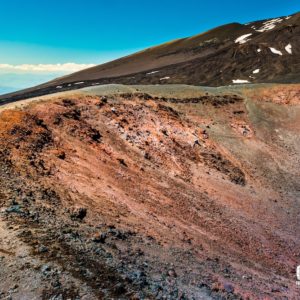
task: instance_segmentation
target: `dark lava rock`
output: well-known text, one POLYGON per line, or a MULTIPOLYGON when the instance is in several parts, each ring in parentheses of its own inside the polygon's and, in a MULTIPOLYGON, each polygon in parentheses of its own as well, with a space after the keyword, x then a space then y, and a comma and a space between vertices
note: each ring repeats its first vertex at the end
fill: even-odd
POLYGON ((107 235, 106 233, 103 233, 99 234, 93 238, 93 241, 97 243, 105 243, 106 237, 107 239, 107 235))
POLYGON ((126 292, 126 288, 124 284, 120 283, 118 283, 115 287, 115 292, 120 295, 125 293, 126 292))
POLYGON ((224 286, 224 290, 229 293, 233 293, 234 292, 234 288, 231 284, 227 283, 225 283, 224 286))
POLYGON ((46 246, 42 245, 41 245, 38 250, 39 253, 44 253, 48 252, 48 248, 46 246))
POLYGON ((20 205, 13 205, 8 208, 6 210, 7 213, 20 213, 18 214, 22 213, 22 211, 20 205))
POLYGON ((128 166, 125 161, 124 159, 119 158, 118 160, 120 164, 126 167, 128 167, 128 166))
POLYGON ((60 152, 57 156, 59 159, 64 160, 66 157, 66 155, 64 151, 60 152))
POLYGON ((99 131, 93 128, 91 130, 90 136, 92 140, 96 142, 100 142, 102 137, 102 136, 99 131))
POLYGON ((72 212, 71 217, 73 219, 77 219, 82 220, 86 217, 87 213, 87 209, 85 208, 79 208, 77 209, 76 209, 72 212))
POLYGON ((68 107, 76 105, 75 104, 75 102, 73 100, 69 99, 63 99, 62 102, 63 102, 63 106, 68 107))
POLYGON ((170 269, 168 272, 168 276, 173 277, 177 277, 177 275, 174 269, 170 269))

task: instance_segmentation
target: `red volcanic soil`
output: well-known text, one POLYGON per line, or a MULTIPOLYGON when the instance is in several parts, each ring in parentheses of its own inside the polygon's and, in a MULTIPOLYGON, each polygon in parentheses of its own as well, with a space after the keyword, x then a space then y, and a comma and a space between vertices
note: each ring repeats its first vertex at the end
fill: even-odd
MULTIPOLYGON (((6 110, 0 116, 0 149, 1 195, 0 236, 3 245, 1 249, 0 298, 13 293, 16 299, 29 299, 33 296, 44 299, 299 299, 299 290, 296 286, 295 269, 300 262, 300 240, 297 231, 299 223, 299 143, 300 111, 299 102, 273 100, 270 91, 262 90, 256 93, 248 90, 243 97, 229 93, 184 99, 156 97, 145 94, 124 94, 113 96, 77 96, 55 97, 49 101, 31 104, 22 110, 6 110)), ((292 86, 293 93, 299 98, 298 86, 292 86)))

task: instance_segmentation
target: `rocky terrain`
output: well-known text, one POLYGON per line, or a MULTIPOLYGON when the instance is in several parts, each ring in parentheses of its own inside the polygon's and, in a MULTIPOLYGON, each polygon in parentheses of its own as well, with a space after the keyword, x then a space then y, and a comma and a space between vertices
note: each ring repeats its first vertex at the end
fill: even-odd
POLYGON ((257 21, 246 24, 233 23, 218 27, 207 32, 191 37, 180 39, 147 49, 123 58, 66 76, 54 80, 38 86, 14 93, 0 96, 1 101, 12 101, 64 91, 73 90, 85 87, 116 83, 121 84, 183 84, 207 86, 217 86, 247 83, 299 83, 300 75, 300 12, 292 15, 265 20, 257 21))
POLYGON ((300 260, 299 218, 300 180, 299 168, 300 152, 300 104, 299 85, 263 85, 216 89, 201 89, 166 87, 117 87, 118 92, 105 93, 109 88, 57 94, 26 103, 23 107, 9 107, 0 113, 0 179, 1 183, 0 228, 0 299, 299 299, 295 270, 300 260))

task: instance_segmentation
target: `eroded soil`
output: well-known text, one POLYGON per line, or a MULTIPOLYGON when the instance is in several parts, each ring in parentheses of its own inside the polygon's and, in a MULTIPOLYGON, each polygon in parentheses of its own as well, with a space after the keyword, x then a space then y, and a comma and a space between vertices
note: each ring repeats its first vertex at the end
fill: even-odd
POLYGON ((298 227, 299 223, 299 124, 300 106, 293 100, 292 107, 288 101, 270 101, 262 97, 255 99, 229 93, 217 95, 206 94, 195 98, 157 97, 142 93, 128 93, 111 96, 82 96, 55 97, 45 102, 30 104, 23 109, 7 110, 0 114, 0 178, 1 184, 0 245, 0 299, 299 299, 299 291, 295 283, 295 269, 300 260, 298 227))

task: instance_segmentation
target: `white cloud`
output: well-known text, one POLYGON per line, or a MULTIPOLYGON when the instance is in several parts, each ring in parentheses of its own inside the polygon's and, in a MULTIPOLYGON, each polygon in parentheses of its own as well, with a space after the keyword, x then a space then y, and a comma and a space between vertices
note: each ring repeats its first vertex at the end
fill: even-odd
POLYGON ((0 95, 6 93, 19 90, 30 87, 47 82, 54 79, 86 68, 93 67, 93 64, 85 64, 67 63, 62 64, 22 64, 18 65, 4 64, 0 64, 0 95))
POLYGON ((55 72, 70 73, 78 71, 95 66, 94 64, 83 64, 69 63, 66 63, 62 64, 22 64, 18 65, 4 64, 0 64, 0 72, 28 72, 32 73, 39 72, 55 72))

